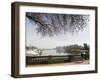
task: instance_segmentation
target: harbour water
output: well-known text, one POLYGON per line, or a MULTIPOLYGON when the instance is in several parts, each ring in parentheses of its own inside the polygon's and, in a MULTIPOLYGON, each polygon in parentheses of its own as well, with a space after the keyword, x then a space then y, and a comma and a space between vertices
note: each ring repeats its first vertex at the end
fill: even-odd
MULTIPOLYGON (((64 51, 60 51, 59 53, 56 49, 46 49, 46 50, 42 50, 41 53, 35 51, 31 51, 29 52, 28 50, 26 54, 27 56, 64 56, 64 55, 74 55, 69 53, 64 53, 64 51)), ((74 54, 75 55, 75 54, 74 54)), ((78 55, 78 54, 77 55, 78 55)), ((80 55, 80 54, 79 55, 80 55)))

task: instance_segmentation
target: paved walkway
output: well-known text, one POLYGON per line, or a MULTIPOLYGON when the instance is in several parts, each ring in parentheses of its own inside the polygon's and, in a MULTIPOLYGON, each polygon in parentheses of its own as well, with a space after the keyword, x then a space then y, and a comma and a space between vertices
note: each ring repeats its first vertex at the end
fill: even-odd
POLYGON ((53 66, 60 66, 67 65, 65 66, 72 65, 78 65, 82 64, 80 65, 89 64, 89 60, 85 60, 83 61, 79 61, 67 63, 59 63, 49 64, 45 64, 33 65, 28 65, 25 67, 40 67, 53 66))

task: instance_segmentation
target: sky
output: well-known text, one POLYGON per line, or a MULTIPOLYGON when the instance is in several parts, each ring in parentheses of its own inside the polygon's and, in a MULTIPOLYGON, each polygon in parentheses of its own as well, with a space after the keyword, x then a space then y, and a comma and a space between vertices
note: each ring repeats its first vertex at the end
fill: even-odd
POLYGON ((25 43, 26 41, 26 46, 36 46, 37 48, 44 49, 44 48, 48 49, 52 48, 56 48, 56 46, 64 46, 76 44, 80 45, 84 45, 82 44, 85 43, 89 44, 89 38, 90 40, 89 35, 90 35, 89 32, 90 34, 89 30, 89 26, 86 27, 86 29, 85 27, 83 31, 79 31, 78 33, 71 34, 73 33, 59 34, 61 35, 51 37, 47 36, 43 37, 39 34, 37 34, 36 30, 35 30, 37 26, 37 25, 33 23, 27 18, 26 17, 25 26, 25 33, 26 37, 25 35, 26 40, 25 43))

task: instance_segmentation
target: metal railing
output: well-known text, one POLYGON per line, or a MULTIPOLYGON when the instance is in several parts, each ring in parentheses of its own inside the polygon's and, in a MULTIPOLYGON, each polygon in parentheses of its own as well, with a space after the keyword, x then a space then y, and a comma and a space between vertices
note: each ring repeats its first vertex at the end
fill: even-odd
POLYGON ((82 61, 83 59, 84 58, 80 55, 64 55, 62 56, 26 56, 26 65, 30 65, 41 64, 47 64, 60 63, 65 63, 75 61, 82 61))

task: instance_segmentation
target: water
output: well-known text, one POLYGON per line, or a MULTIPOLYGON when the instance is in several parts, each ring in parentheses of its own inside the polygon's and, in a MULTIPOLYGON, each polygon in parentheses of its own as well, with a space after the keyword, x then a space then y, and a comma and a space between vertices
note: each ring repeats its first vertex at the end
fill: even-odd
MULTIPOLYGON (((43 50, 42 49, 41 54, 37 52, 33 51, 28 51, 31 53, 26 53, 27 56, 59 56, 70 55, 74 55, 76 54, 66 53, 64 53, 64 51, 57 52, 56 49, 46 49, 48 50, 43 50), (35 54, 34 55, 34 53, 35 53, 35 54)), ((76 56, 77 55, 78 55, 77 53, 76 56)), ((81 54, 79 54, 79 55, 80 55, 81 54)))
MULTIPOLYGON (((58 52, 54 49, 50 49, 52 50, 46 50, 42 51, 41 57, 42 56, 57 56, 70 55, 74 55, 76 54, 66 53, 68 52, 64 53, 64 51, 58 52)), ((76 55, 78 55, 77 53, 76 55)), ((79 53, 79 55, 80 55, 80 54, 79 53)))
POLYGON ((42 56, 59 56, 64 55, 68 55, 68 53, 61 52, 59 53, 54 49, 50 50, 44 50, 41 55, 42 56))

